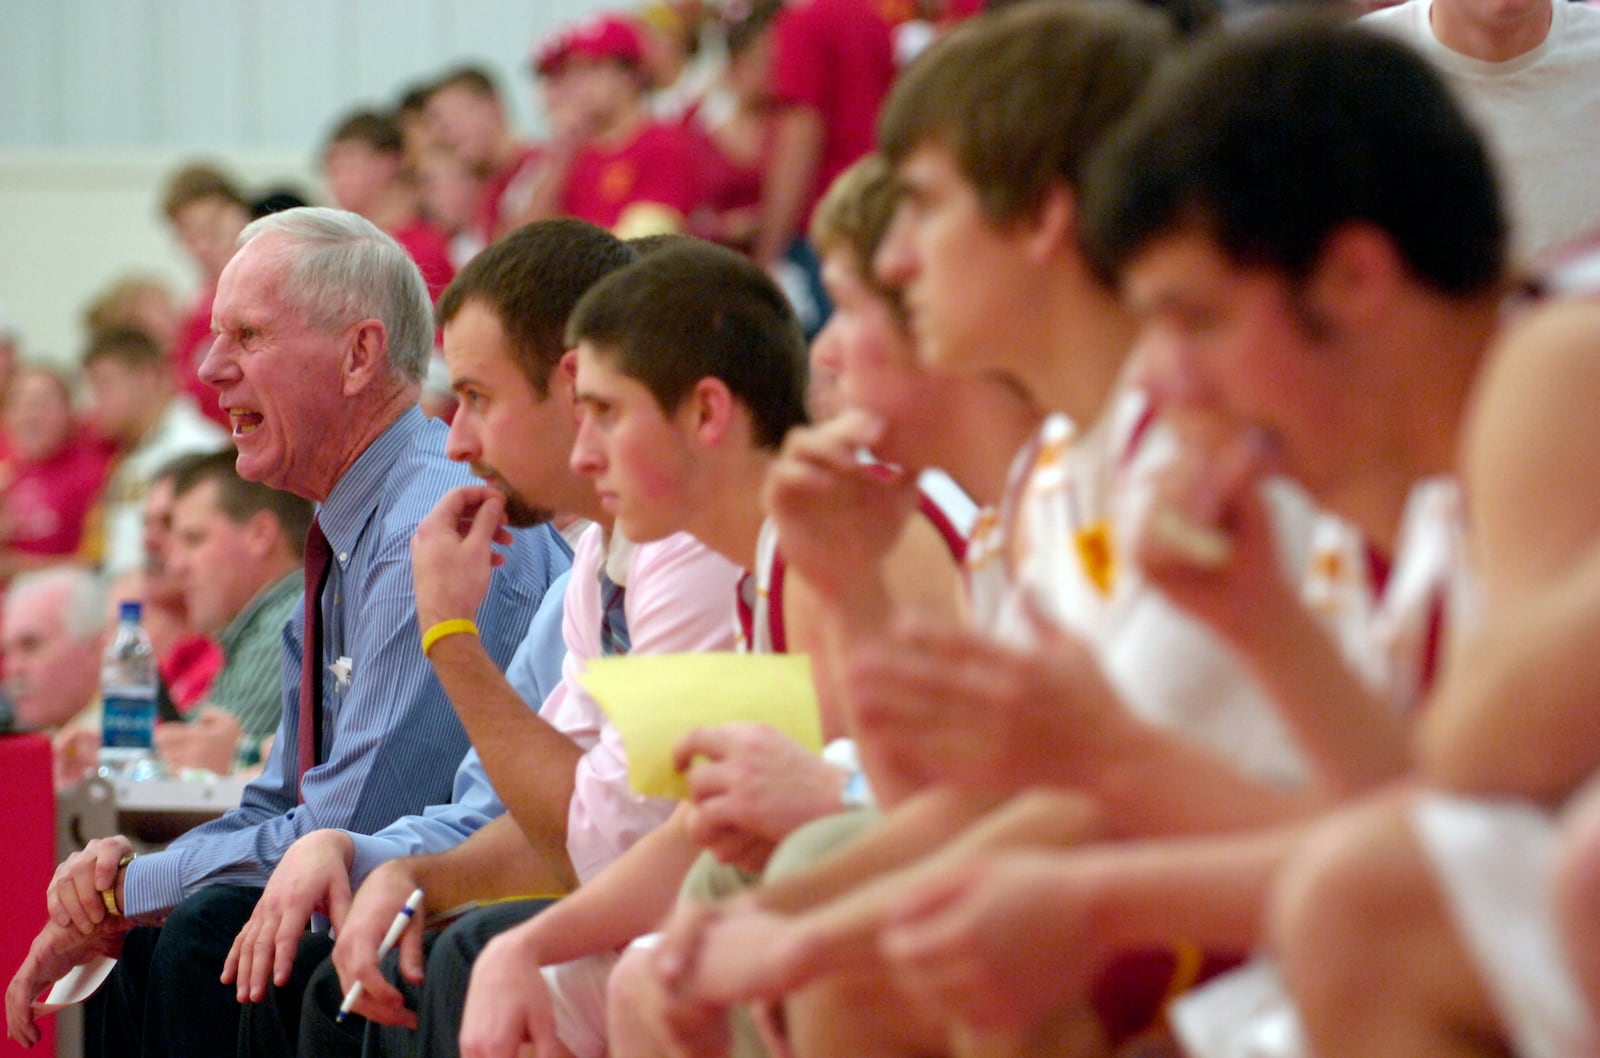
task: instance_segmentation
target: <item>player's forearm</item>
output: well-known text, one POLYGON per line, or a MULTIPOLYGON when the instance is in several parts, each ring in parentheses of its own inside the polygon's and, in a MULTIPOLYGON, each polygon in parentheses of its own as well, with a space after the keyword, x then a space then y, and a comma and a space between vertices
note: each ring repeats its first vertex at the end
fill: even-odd
POLYGON ((1272 621, 1270 637, 1257 647, 1244 646, 1245 653, 1268 698, 1275 703, 1311 769, 1313 783, 1335 798, 1363 792, 1406 773, 1412 765, 1410 721, 1391 703, 1380 698, 1361 681, 1322 626, 1303 606, 1296 605, 1272 621))
POLYGON ((1207 950, 1249 950, 1258 945, 1267 899, 1280 867, 1300 845, 1307 824, 1295 824, 1237 835, 1099 845, 1083 852, 1062 854, 1063 898, 1081 901, 1088 920, 1097 924, 1096 947, 1103 951, 1162 946, 1181 939, 1207 950))
POLYGON ((1559 583, 1497 608, 1475 642, 1454 653, 1435 699, 1419 724, 1417 745, 1420 768, 1430 781, 1461 793, 1521 796, 1548 802, 1561 800, 1591 775, 1600 756, 1600 731, 1594 723, 1593 689, 1600 674, 1600 653, 1593 648, 1600 633, 1600 555, 1600 551, 1559 583))
POLYGON ((442 852, 405 859, 404 863, 427 894, 429 908, 436 911, 471 902, 523 896, 549 896, 568 892, 573 886, 569 866, 553 867, 548 857, 530 844, 513 818, 504 815, 483 826, 461 844, 442 852))
POLYGON ((495 790, 532 845, 541 854, 570 873, 566 850, 566 831, 575 773, 583 751, 569 738, 538 716, 513 690, 475 636, 451 636, 439 641, 430 652, 434 667, 484 765, 495 790))
MULTIPOLYGON (((965 590, 962 579, 962 568, 942 534, 923 513, 914 513, 906 520, 894 544, 883 561, 880 575, 862 588, 862 596, 855 601, 856 612, 851 633, 857 646, 879 639, 900 614, 948 628, 965 624, 965 590), (876 632, 865 624, 877 620, 876 632)), ((891 808, 927 785, 926 775, 908 774, 904 767, 894 767, 891 755, 880 752, 880 747, 871 738, 858 738, 858 751, 878 803, 891 808)))
MULTIPOLYGON (((847 862, 856 869, 856 886, 823 885, 821 895, 790 886, 779 896, 807 900, 810 906, 793 917, 788 943, 779 958, 784 963, 779 975, 797 983, 847 967, 865 968, 877 964, 880 932, 903 912, 907 896, 960 870, 972 857, 986 857, 1006 848, 1073 848, 1100 835, 1098 813, 1084 798, 1052 792, 1029 793, 985 815, 987 803, 965 795, 940 791, 921 796, 892 823, 887 842, 876 830, 849 848, 824 870, 824 881, 843 882, 842 876, 827 878, 827 872, 847 862), (948 841, 947 836, 967 818, 978 820, 948 841), (860 853, 870 848, 879 859, 875 865, 860 853)), ((772 893, 762 892, 757 895, 758 906, 772 910, 772 893)), ((784 880, 811 883, 814 878, 784 880)))
POLYGON ((1120 838, 1210 833, 1271 825, 1299 819, 1328 807, 1335 800, 1318 790, 1272 785, 1244 774, 1230 763, 1175 732, 1141 723, 1128 726, 1131 737, 1117 741, 1093 759, 1093 772, 1083 787, 1094 798, 1120 838))
POLYGON ((530 927, 530 940, 543 966, 619 948, 656 928, 674 906, 682 880, 701 851, 686 835, 680 813, 645 836, 570 896, 541 914, 530 927))
POLYGON ((809 654, 825 740, 848 737, 854 739, 876 803, 885 806, 897 805, 923 785, 919 776, 901 775, 857 736, 857 726, 851 716, 843 677, 854 651, 881 640, 894 606, 886 587, 874 570, 858 578, 849 578, 854 586, 846 592, 831 594, 820 593, 798 569, 789 570, 784 599, 789 652, 809 654), (855 600, 870 600, 858 606, 855 600))

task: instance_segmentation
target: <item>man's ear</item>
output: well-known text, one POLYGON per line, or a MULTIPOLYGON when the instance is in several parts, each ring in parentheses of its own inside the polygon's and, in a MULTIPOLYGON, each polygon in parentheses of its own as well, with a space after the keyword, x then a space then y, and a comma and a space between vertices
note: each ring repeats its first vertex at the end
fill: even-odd
POLYGON ((266 510, 261 510, 252 515, 244 524, 244 537, 246 548, 251 558, 260 560, 270 555, 273 551, 281 546, 286 550, 290 550, 283 539, 283 530, 276 517, 266 510))
POLYGON ((343 394, 348 397, 360 393, 375 382, 387 377, 389 370, 387 362, 387 335, 385 325, 377 319, 369 318, 359 322, 346 331, 346 345, 342 362, 343 394))
POLYGON ((724 443, 743 411, 742 407, 722 379, 709 376, 699 380, 693 390, 680 407, 679 418, 705 447, 715 447, 724 443))
POLYGON ((545 400, 554 400, 567 407, 576 420, 578 413, 577 409, 576 386, 577 356, 576 350, 568 350, 552 368, 547 378, 545 400))
POLYGON ((574 348, 565 351, 550 375, 548 382, 550 389, 560 386, 570 392, 575 399, 576 378, 578 363, 578 351, 574 348))
POLYGON ((1041 264, 1065 249, 1076 250, 1076 198, 1071 189, 1059 181, 1050 181, 1036 212, 1028 219, 1021 222, 1026 228, 1026 245, 1030 257, 1041 264))
POLYGON ((1335 230, 1326 240, 1306 285, 1309 300, 1324 317, 1359 326, 1379 321, 1398 288, 1404 283, 1408 270, 1397 246, 1387 234, 1372 223, 1358 221, 1348 223, 1335 230))

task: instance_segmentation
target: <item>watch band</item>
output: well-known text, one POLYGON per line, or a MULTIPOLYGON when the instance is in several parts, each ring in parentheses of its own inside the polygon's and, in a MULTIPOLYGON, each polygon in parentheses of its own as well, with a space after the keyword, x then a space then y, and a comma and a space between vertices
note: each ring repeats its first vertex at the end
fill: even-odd
POLYGON ((101 891, 100 895, 107 910, 112 916, 122 917, 123 913, 118 905, 116 896, 117 890, 117 882, 121 877, 128 864, 138 855, 131 852, 124 855, 119 862, 117 871, 109 888, 101 891))

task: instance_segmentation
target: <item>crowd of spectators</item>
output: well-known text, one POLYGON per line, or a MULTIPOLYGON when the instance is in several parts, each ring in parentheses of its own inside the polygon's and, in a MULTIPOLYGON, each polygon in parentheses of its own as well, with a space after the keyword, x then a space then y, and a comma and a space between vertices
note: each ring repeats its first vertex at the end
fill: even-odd
MULTIPOLYGON (((145 619, 172 672, 215 673, 217 652, 187 620, 178 587, 164 588, 164 533, 150 524, 170 517, 160 483, 174 457, 224 448, 231 423, 197 370, 210 345, 216 285, 247 222, 272 211, 319 200, 364 216, 394 237, 419 265, 435 299, 473 255, 512 229, 543 217, 576 216, 630 237, 684 231, 771 258, 793 253, 791 262, 772 262, 821 326, 820 278, 800 236, 808 206, 840 165, 869 148, 873 116, 894 69, 890 29, 909 25, 917 11, 883 11, 853 0, 807 14, 775 41, 784 6, 778 0, 716 5, 681 1, 596 13, 529 44, 526 86, 501 86, 483 67, 449 65, 405 90, 393 105, 335 113, 320 138, 321 193, 291 187, 252 193, 223 166, 204 161, 183 165, 167 179, 158 207, 194 268, 195 285, 181 300, 160 280, 133 273, 114 282, 83 309, 85 339, 74 370, 22 362, 19 334, 0 320, 0 587, 21 571, 62 563, 96 571, 111 589, 110 612, 129 591, 145 599, 145 619), (510 125, 501 92, 536 91, 547 133, 536 143, 510 125), (779 126, 793 113, 804 113, 814 132, 800 154, 780 146, 779 126), (774 149, 804 172, 803 186, 767 187, 774 149), (849 55, 848 70, 872 70, 861 83, 834 83, 832 63, 849 55), (776 213, 764 204, 774 195, 785 202, 776 213)), ((434 357, 423 407, 447 416, 454 407, 440 358, 434 357)), ((176 695, 190 705, 195 689, 184 685, 176 695)))

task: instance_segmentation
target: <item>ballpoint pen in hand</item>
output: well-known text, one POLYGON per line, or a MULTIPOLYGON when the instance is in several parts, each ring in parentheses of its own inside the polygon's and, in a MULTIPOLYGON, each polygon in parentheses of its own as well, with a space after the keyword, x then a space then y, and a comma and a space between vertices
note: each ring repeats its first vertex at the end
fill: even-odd
MULTIPOLYGON (((377 958, 380 962, 392 949, 404 932, 415 913, 421 906, 424 895, 423 889, 417 887, 400 910, 380 943, 377 953, 377 958)), ((357 980, 350 988, 344 997, 337 1014, 336 1020, 342 1022, 364 992, 361 980, 357 980)))

